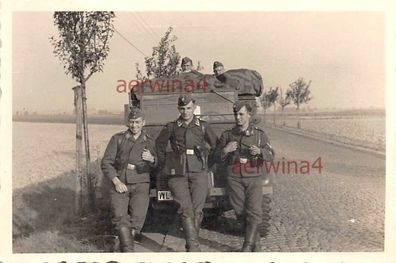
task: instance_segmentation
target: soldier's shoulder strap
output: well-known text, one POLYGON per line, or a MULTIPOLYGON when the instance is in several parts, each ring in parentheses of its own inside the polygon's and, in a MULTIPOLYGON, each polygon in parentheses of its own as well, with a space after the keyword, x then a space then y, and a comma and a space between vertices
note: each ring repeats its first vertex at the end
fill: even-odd
POLYGON ((117 136, 117 144, 118 148, 123 144, 125 140, 129 139, 131 135, 129 131, 128 133, 128 130, 124 131, 123 131, 116 134, 115 136, 117 136))

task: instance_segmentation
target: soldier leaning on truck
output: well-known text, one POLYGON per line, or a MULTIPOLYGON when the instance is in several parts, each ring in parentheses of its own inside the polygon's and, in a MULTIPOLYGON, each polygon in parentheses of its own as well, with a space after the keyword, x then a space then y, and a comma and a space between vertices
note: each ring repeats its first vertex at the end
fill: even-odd
POLYGON ((167 123, 160 133, 156 141, 158 156, 158 163, 159 169, 165 166, 165 173, 169 175, 168 184, 172 193, 174 200, 179 206, 178 213, 181 217, 186 243, 186 248, 188 252, 200 251, 198 240, 199 231, 203 216, 202 210, 205 203, 208 191, 207 157, 209 150, 215 148, 217 141, 217 136, 211 128, 208 123, 198 119, 193 113, 196 107, 195 100, 188 94, 182 94, 178 100, 178 109, 180 113, 180 117, 175 121, 167 123), (169 140, 173 151, 166 153, 166 148, 169 140))
POLYGON ((233 128, 223 132, 216 149, 216 157, 218 161, 224 164, 227 176, 227 189, 229 194, 230 202, 245 231, 244 243, 241 251, 245 252, 254 251, 261 251, 260 238, 258 227, 262 220, 262 176, 265 171, 263 164, 264 161, 272 161, 274 156, 274 152, 264 131, 252 124, 252 109, 250 103, 243 101, 238 101, 234 103, 233 108, 236 124, 233 128))
POLYGON ((135 234, 140 232, 144 224, 149 202, 149 193, 150 171, 155 167, 156 161, 156 151, 154 141, 142 128, 145 124, 143 113, 137 108, 133 108, 128 116, 128 130, 116 134, 111 137, 102 160, 101 167, 103 172, 112 182, 114 186, 110 191, 111 207, 113 215, 112 222, 119 235, 120 243, 121 252, 134 252, 134 238, 135 234))

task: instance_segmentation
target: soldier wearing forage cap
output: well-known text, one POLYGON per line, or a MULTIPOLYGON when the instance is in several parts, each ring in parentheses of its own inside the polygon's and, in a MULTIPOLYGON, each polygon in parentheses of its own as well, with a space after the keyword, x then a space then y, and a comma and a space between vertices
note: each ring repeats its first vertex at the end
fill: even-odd
POLYGON ((227 184, 230 202, 235 212, 237 217, 241 222, 244 228, 245 238, 242 251, 246 252, 251 251, 260 251, 261 249, 258 227, 262 219, 262 176, 265 172, 264 161, 272 161, 274 156, 274 152, 264 131, 252 124, 252 109, 249 103, 245 101, 237 101, 233 107, 234 114, 236 125, 231 129, 224 131, 221 136, 216 149, 216 157, 218 161, 224 164, 227 176, 227 184))
POLYGON ((150 172, 156 165, 156 151, 154 141, 142 128, 145 124, 143 113, 137 108, 133 108, 128 116, 128 130, 116 134, 111 137, 103 157, 101 164, 102 171, 111 181, 114 187, 110 190, 111 206, 113 215, 112 222, 119 235, 120 243, 121 252, 134 252, 134 235, 142 229, 145 219, 149 202, 149 194, 150 172))
POLYGON ((181 78, 187 80, 198 81, 200 80, 196 80, 196 78, 202 76, 203 74, 194 69, 193 68, 193 64, 192 60, 188 57, 184 57, 182 60, 181 64, 182 72, 180 75, 181 78))
POLYGON ((213 64, 213 71, 215 76, 217 77, 222 74, 224 73, 225 69, 224 70, 224 65, 220 62, 219 61, 215 61, 213 64))
POLYGON ((182 72, 187 73, 187 72, 191 72, 193 64, 192 60, 188 57, 184 57, 182 60, 181 64, 182 70, 182 72))
POLYGON ((164 172, 169 176, 168 184, 172 193, 174 200, 178 206, 178 213, 181 217, 184 232, 186 241, 186 247, 187 251, 200 251, 198 240, 199 231, 203 216, 202 210, 204 206, 208 190, 207 157, 210 150, 215 148, 217 140, 217 136, 211 128, 208 123, 199 119, 193 114, 196 107, 195 101, 190 94, 181 94, 178 100, 178 109, 180 113, 179 118, 172 122, 167 123, 160 133, 156 141, 158 161, 158 165, 159 169, 164 168, 164 172), (166 147, 170 141, 172 151, 166 153, 166 147))

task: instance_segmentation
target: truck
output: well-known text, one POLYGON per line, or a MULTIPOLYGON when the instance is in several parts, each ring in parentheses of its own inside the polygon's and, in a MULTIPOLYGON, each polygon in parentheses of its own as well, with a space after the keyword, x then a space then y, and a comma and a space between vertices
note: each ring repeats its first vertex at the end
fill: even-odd
MULTIPOLYGON (((190 92, 196 101, 197 107, 195 115, 199 118, 209 123, 218 136, 225 130, 231 128, 234 124, 233 103, 237 100, 246 100, 256 109, 256 98, 262 94, 263 84, 261 76, 257 71, 246 69, 228 70, 221 75, 216 77, 212 75, 202 74, 198 72, 182 73, 174 77, 142 80, 138 85, 134 86, 128 94, 128 104, 124 105, 125 124, 127 121, 127 117, 132 107, 139 107, 144 111, 146 123, 145 130, 155 139, 165 124, 178 118, 177 101, 180 94, 190 92)), ((208 193, 204 209, 204 218, 215 220, 225 212, 232 209, 228 199, 224 170, 220 164, 214 164, 208 170, 208 193)), ((165 169, 151 173, 150 199, 149 214, 159 211, 171 210, 174 205, 172 195, 167 183, 169 176, 165 169)), ((270 204, 273 191, 271 174, 262 175, 263 203, 262 201, 263 220, 260 226, 260 233, 264 238, 268 232, 270 216, 270 204)), ((260 118, 255 118, 258 126, 260 118)), ((170 145, 168 145, 167 152, 171 151, 170 145)))

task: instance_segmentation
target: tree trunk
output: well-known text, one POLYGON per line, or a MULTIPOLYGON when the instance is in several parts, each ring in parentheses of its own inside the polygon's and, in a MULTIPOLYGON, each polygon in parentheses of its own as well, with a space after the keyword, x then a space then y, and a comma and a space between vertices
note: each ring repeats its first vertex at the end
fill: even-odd
POLYGON ((82 109, 83 115, 82 113, 83 119, 84 140, 85 148, 85 160, 86 162, 85 177, 87 181, 87 187, 88 201, 89 211, 94 212, 96 208, 96 202, 94 185, 92 175, 90 171, 90 159, 89 138, 88 130, 87 113, 86 92, 85 81, 83 81, 82 86, 82 109))
POLYGON ((76 215, 80 215, 83 213, 82 192, 83 179, 82 172, 82 102, 81 87, 77 86, 73 88, 74 92, 74 100, 76 119, 76 156, 75 154, 76 159, 75 176, 76 182, 75 186, 74 211, 76 215))
POLYGON ((275 127, 276 124, 276 106, 274 101, 274 106, 273 119, 273 123, 275 127))
MULTIPOLYGON (((88 126, 87 119, 86 86, 85 87, 86 80, 84 75, 85 65, 85 44, 82 38, 80 42, 81 58, 81 72, 80 79, 82 99, 82 112, 84 136, 86 169, 85 168, 84 177, 86 181, 86 188, 84 192, 84 200, 87 204, 88 211, 94 212, 96 207, 95 201, 95 194, 93 184, 93 180, 92 175, 90 172, 90 156, 89 143, 88 126)), ((81 16, 81 26, 83 32, 85 29, 84 13, 82 11, 81 16)))
POLYGON ((282 121, 283 121, 282 125, 285 126, 286 126, 284 112, 284 107, 282 107, 281 111, 282 121))
POLYGON ((297 104, 297 128, 300 129, 301 128, 300 119, 299 104, 297 104))
POLYGON ((266 108, 264 108, 264 114, 263 114, 264 116, 263 120, 264 118, 264 123, 266 123, 266 108))

